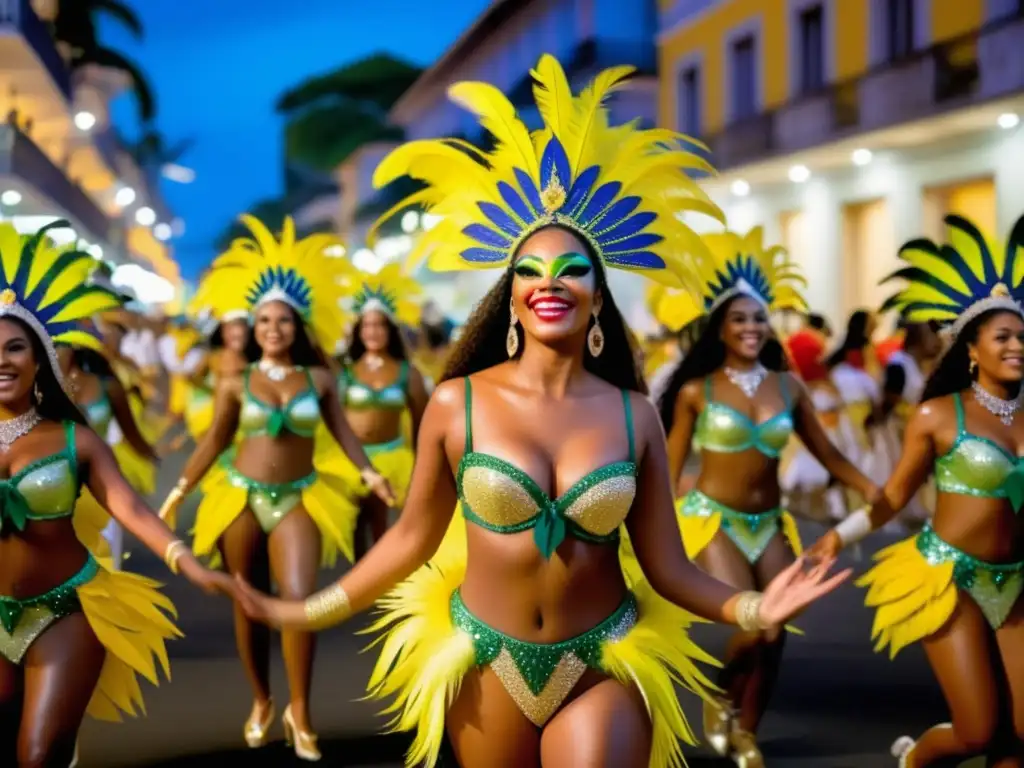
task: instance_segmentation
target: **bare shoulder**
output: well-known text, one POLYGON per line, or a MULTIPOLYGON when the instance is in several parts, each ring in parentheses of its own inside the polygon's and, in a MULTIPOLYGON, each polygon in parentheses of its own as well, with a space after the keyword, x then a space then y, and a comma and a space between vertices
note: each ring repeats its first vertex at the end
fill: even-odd
POLYGON ((462 379, 449 379, 436 386, 429 400, 429 407, 434 411, 452 414, 463 411, 466 395, 466 382, 462 379))
POLYGON ((316 366, 308 369, 310 377, 316 389, 321 392, 330 389, 334 384, 334 378, 329 368, 322 366, 316 366))
POLYGON ((781 370, 778 374, 780 387, 785 393, 795 397, 800 396, 806 393, 806 387, 802 379, 790 372, 781 370))
POLYGON ((236 397, 240 395, 243 384, 244 371, 223 375, 218 378, 216 385, 216 393, 236 397))
POLYGON ((75 451, 82 461, 87 462, 100 453, 110 450, 105 441, 92 429, 86 425, 78 423, 74 423, 73 427, 74 443, 75 451))
POLYGON ((910 422, 916 429, 930 433, 934 432, 938 429, 956 419, 956 408, 954 395, 947 395, 942 397, 934 398, 918 405, 911 417, 910 422))
POLYGON ((704 394, 706 377, 699 377, 685 382, 681 389, 677 398, 676 405, 684 404, 696 410, 700 410, 704 404, 704 394))
POLYGON ((635 433, 644 435, 661 434, 661 423, 659 414, 656 406, 650 399, 639 392, 629 392, 629 401, 635 433))

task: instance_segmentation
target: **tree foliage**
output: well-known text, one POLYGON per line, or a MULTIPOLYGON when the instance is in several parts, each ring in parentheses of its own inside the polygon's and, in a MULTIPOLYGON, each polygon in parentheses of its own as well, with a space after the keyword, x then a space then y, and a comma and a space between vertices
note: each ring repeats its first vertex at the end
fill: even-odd
POLYGON ((407 62, 382 53, 378 53, 342 67, 330 73, 309 78, 296 87, 288 90, 278 99, 276 107, 280 114, 290 117, 298 112, 331 104, 352 103, 375 106, 378 114, 386 112, 420 75, 421 69, 407 62))

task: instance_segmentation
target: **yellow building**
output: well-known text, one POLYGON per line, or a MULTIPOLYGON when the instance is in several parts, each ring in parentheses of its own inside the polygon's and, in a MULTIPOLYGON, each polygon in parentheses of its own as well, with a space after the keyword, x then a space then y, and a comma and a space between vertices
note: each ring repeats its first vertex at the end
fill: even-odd
POLYGON ((879 288, 876 281, 895 267, 897 246, 913 236, 942 236, 941 217, 947 212, 961 212, 1001 238, 1024 208, 1024 130, 1018 126, 1024 109, 1024 0, 659 0, 659 122, 705 140, 719 174, 707 187, 737 229, 762 223, 771 237, 785 244, 807 270, 811 305, 839 324, 856 307, 877 305, 891 289, 879 288))

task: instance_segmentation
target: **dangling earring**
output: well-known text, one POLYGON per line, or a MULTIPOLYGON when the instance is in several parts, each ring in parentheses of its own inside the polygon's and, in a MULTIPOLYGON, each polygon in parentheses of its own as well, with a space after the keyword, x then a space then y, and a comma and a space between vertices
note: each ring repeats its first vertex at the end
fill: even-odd
POLYGON ((519 348, 519 339, 517 329, 518 320, 514 306, 514 300, 510 298, 510 321, 509 328, 506 339, 506 350, 509 358, 513 358, 516 354, 519 348))
POLYGON ((977 361, 972 359, 969 365, 969 375, 973 378, 976 373, 978 366, 977 361))
POLYGON ((594 323, 587 335, 587 342, 588 348, 592 356, 596 358, 601 355, 605 342, 605 338, 599 322, 598 312, 596 309, 593 313, 594 323))
POLYGON ((38 382, 35 382, 34 385, 33 390, 36 402, 37 405, 41 405, 43 401, 43 394, 39 387, 38 382))

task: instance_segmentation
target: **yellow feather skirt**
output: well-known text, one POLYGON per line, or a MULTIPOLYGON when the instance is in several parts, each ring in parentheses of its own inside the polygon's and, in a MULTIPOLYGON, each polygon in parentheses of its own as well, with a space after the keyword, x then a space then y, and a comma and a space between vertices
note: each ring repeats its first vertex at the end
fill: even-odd
MULTIPOLYGON (((334 567, 339 553, 351 562, 354 558, 354 541, 358 507, 352 501, 343 480, 315 463, 316 477, 312 484, 301 490, 301 504, 321 533, 321 564, 325 567, 334 567)), ((220 563, 216 544, 226 530, 248 506, 248 491, 233 482, 224 461, 218 461, 199 484, 203 496, 196 513, 192 547, 196 556, 209 557, 214 567, 220 563)))
POLYGON ((160 590, 161 583, 140 575, 114 569, 109 546, 102 533, 110 519, 109 514, 84 487, 72 520, 77 537, 92 554, 100 567, 95 577, 77 589, 77 595, 86 619, 107 653, 98 683, 88 706, 87 714, 97 719, 119 723, 123 715, 134 716, 146 713, 138 675, 155 685, 159 685, 158 665, 166 679, 170 678, 166 642, 183 636, 173 620, 177 615, 174 605, 160 590))
MULTIPOLYGON (((443 743, 446 711, 459 692, 463 678, 477 665, 472 638, 452 623, 449 600, 464 578, 466 562, 466 533, 461 511, 457 509, 448 532, 434 559, 379 601, 380 616, 366 633, 381 633, 372 645, 380 645, 380 654, 368 684, 369 699, 393 699, 385 711, 395 716, 389 728, 393 731, 415 731, 414 741, 406 758, 406 766, 435 766, 443 743)), ((676 768, 685 765, 680 742, 697 743, 682 710, 676 690, 677 683, 703 697, 716 688, 697 664, 720 665, 689 638, 687 628, 699 619, 656 595, 634 562, 623 561, 623 572, 638 605, 638 623, 619 640, 603 644, 601 666, 606 673, 626 686, 635 686, 642 694, 654 727, 650 768, 676 768)))
POLYGON ((931 565, 917 548, 917 537, 910 537, 880 551, 875 556, 876 564, 855 583, 859 586, 868 588, 865 605, 876 609, 872 632, 876 652, 882 652, 887 646, 890 658, 894 658, 900 650, 936 632, 943 627, 953 614, 957 603, 959 590, 954 580, 954 562, 931 565))
POLYGON ((141 495, 147 496, 155 494, 157 469, 155 464, 139 455, 126 441, 123 440, 111 447, 122 473, 131 486, 141 495))
POLYGON ((198 442, 203 435, 209 430, 212 425, 214 413, 214 399, 212 393, 207 390, 196 387, 191 387, 183 416, 186 428, 193 441, 198 442))
POLYGON ((183 416, 186 409, 191 385, 187 377, 182 375, 172 375, 170 379, 169 400, 169 412, 175 416, 183 416))
MULTIPOLYGON (((414 464, 414 452, 403 437, 391 443, 374 446, 363 446, 373 466, 390 484, 396 496, 396 509, 403 506, 408 490, 414 464)), ((347 490, 348 497, 356 503, 370 495, 371 491, 362 479, 359 470, 348 458, 335 441, 328 438, 318 439, 319 465, 341 480, 347 490)))
MULTIPOLYGON (((691 560, 696 558, 710 543, 721 528, 722 520, 722 514, 718 512, 706 517, 686 516, 677 514, 682 539, 687 555, 691 560)), ((782 532, 786 538, 795 554, 800 555, 803 550, 798 528, 795 520, 790 513, 783 511, 780 517, 782 532)), ((678 512, 682 507, 684 500, 679 498, 676 505, 678 512)))

